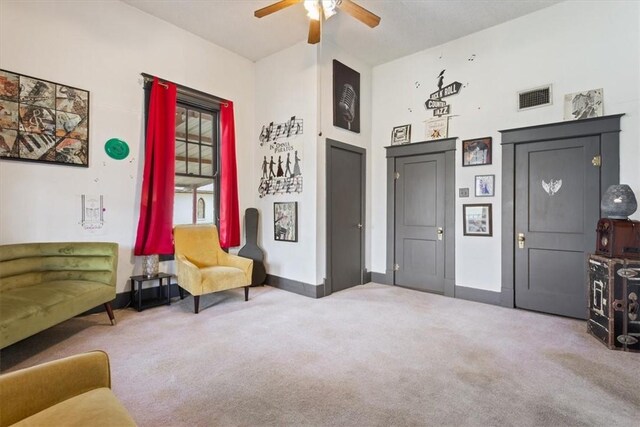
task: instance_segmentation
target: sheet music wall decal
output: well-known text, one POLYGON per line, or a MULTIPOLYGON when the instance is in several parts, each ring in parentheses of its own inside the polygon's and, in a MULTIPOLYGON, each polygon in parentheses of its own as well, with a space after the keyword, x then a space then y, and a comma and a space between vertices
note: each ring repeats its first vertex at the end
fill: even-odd
POLYGON ((303 180, 301 171, 303 143, 294 138, 303 134, 303 120, 292 116, 289 121, 278 124, 271 123, 263 126, 259 136, 260 146, 268 148, 268 154, 263 156, 261 167, 261 176, 258 191, 261 198, 267 195, 301 193, 303 180))

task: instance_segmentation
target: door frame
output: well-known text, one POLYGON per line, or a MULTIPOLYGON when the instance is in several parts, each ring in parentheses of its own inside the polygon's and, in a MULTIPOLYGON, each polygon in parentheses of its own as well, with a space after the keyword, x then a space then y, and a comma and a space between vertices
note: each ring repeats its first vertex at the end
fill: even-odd
POLYGON ((395 286, 395 272, 393 267, 395 259, 395 166, 396 158, 430 154, 445 153, 445 159, 445 236, 444 240, 445 246, 445 271, 444 296, 455 297, 455 167, 455 158, 457 138, 453 137, 440 140, 390 146, 386 147, 387 169, 387 234, 386 279, 388 285, 395 286))
POLYGON ((332 206, 331 199, 328 192, 332 184, 332 178, 331 173, 332 161, 331 150, 335 148, 347 151, 361 155, 361 198, 360 203, 363 227, 361 233, 360 285, 364 284, 365 266, 365 255, 366 249, 365 245, 366 223, 366 149, 328 138, 326 138, 326 164, 325 168, 326 180, 325 198, 326 202, 326 268, 325 291, 325 296, 329 295, 333 292, 332 281, 332 269, 331 256, 333 243, 331 234, 332 220, 332 206))
POLYGON ((502 255, 501 289, 500 304, 505 307, 515 308, 515 165, 516 145, 550 140, 594 136, 598 136, 600 140, 600 154, 601 158, 600 175, 600 198, 608 187, 619 182, 619 165, 620 161, 619 146, 620 118, 625 114, 617 114, 595 118, 570 121, 503 130, 499 131, 501 135, 502 159, 502 223, 501 229, 502 235, 501 249, 502 255))

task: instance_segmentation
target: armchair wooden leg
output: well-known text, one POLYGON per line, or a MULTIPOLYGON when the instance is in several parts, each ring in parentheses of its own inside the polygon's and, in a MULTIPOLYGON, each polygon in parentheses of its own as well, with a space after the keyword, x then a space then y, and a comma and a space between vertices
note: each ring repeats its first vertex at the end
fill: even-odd
POLYGON ((197 314, 199 311, 199 304, 200 296, 198 295, 199 296, 194 296, 194 312, 197 314))
POLYGON ((116 324, 116 320, 111 306, 110 302, 104 303, 104 305, 112 325, 114 325, 116 324))
POLYGON ((245 301, 248 301, 249 291, 249 286, 246 286, 244 287, 245 301))
POLYGON ((178 289, 179 295, 181 300, 184 299, 184 289, 178 285, 178 289))

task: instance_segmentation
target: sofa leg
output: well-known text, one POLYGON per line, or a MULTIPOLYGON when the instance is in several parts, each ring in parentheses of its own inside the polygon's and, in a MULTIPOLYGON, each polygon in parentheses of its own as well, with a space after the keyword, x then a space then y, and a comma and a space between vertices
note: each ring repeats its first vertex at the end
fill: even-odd
POLYGON ((244 289, 245 301, 248 301, 249 291, 249 286, 245 286, 244 289))
POLYGON ((116 320, 111 306, 110 302, 106 302, 108 303, 104 303, 104 306, 110 319, 112 325, 114 325, 116 324, 116 320))
POLYGON ((194 312, 197 314, 199 311, 199 302, 200 296, 198 295, 199 296, 194 296, 194 312))
POLYGON ((178 285, 178 290, 181 301, 182 300, 184 299, 184 289, 178 285))

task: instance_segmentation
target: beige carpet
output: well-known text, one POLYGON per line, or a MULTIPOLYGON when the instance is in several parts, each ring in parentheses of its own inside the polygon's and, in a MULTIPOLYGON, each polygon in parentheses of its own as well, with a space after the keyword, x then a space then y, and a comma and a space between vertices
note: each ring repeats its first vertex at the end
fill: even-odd
POLYGON ((200 315, 192 314, 192 298, 138 313, 130 309, 116 311, 118 326, 110 327, 105 313, 73 319, 1 351, 0 365, 4 372, 92 349, 104 349, 111 357, 114 390, 140 426, 257 426, 261 425, 324 426, 440 426, 636 426, 640 425, 640 355, 609 350, 585 332, 585 322, 464 301, 370 283, 316 300, 268 287, 252 289, 250 302, 243 302, 242 289, 202 297, 200 315))

